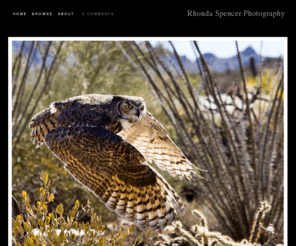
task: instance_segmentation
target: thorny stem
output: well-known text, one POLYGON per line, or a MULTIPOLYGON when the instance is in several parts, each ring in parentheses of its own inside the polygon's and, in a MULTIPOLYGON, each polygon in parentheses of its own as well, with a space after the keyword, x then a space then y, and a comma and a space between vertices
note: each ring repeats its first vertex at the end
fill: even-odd
MULTIPOLYGON (((258 190, 258 171, 256 157, 256 152, 257 152, 255 147, 254 134, 253 125, 250 112, 250 106, 247 89, 246 87, 246 83, 242 64, 239 50, 237 41, 236 40, 236 45, 238 58, 239 62, 240 70, 242 78, 244 91, 245 95, 246 105, 246 111, 248 116, 250 128, 251 133, 250 134, 251 143, 252 147, 253 168, 254 172, 254 177, 255 183, 254 181, 256 191, 258 190)), ((255 192, 256 203, 257 201, 258 203, 258 196, 257 192, 255 192)))

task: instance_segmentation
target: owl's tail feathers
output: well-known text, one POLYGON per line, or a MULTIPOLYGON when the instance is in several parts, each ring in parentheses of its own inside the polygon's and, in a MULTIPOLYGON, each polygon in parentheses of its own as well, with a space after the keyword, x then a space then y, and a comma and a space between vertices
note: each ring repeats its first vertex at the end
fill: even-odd
POLYGON ((156 179, 157 183, 160 188, 162 192, 170 203, 171 203, 178 214, 183 215, 184 215, 184 206, 181 199, 171 186, 168 183, 157 171, 150 166, 151 169, 153 170, 157 177, 156 179))
POLYGON ((127 185, 116 177, 113 177, 111 182, 112 184, 99 199, 104 202, 107 207, 128 220, 134 222, 137 226, 143 230, 149 228, 152 230, 162 230, 170 223, 177 218, 178 214, 184 214, 184 206, 181 200, 177 194, 172 188, 164 179, 164 178, 155 171, 156 177, 156 183, 137 187, 132 185, 127 185))
POLYGON ((49 131, 55 128, 56 128, 57 123, 57 119, 56 114, 51 113, 50 107, 38 113, 34 116, 29 124, 29 127, 33 129, 32 130, 30 135, 34 138, 33 143, 36 144, 36 148, 40 147, 43 143, 46 135, 49 131))

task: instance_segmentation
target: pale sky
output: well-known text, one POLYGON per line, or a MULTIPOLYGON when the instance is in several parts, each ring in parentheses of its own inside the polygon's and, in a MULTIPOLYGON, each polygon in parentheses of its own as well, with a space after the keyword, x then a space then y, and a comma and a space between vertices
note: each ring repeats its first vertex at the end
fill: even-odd
POLYGON ((199 46, 202 53, 212 53, 220 58, 228 58, 232 56, 237 54, 236 49, 235 40, 239 41, 238 42, 238 46, 240 51, 244 51, 248 46, 252 46, 253 49, 260 55, 261 45, 262 43, 262 50, 261 55, 264 56, 275 57, 284 56, 285 52, 286 40, 285 38, 244 38, 207 38, 191 38, 183 39, 172 38, 157 40, 157 38, 153 40, 149 40, 154 46, 158 41, 164 43, 166 48, 172 49, 170 45, 166 40, 171 40, 173 43, 179 55, 186 55, 189 59, 194 60, 195 56, 191 46, 190 41, 195 40, 199 46))
MULTIPOLYGON (((261 43, 262 45, 262 50, 261 55, 265 57, 275 57, 284 56, 287 52, 287 38, 273 37, 252 37, 230 37, 232 38, 226 37, 227 38, 221 37, 210 38, 202 37, 179 37, 181 38, 173 37, 168 37, 142 38, 126 38, 78 38, 78 40, 126 40, 146 41, 149 40, 154 46, 158 42, 164 43, 166 48, 172 50, 171 46, 168 42, 168 40, 172 41, 178 51, 179 55, 186 55, 190 60, 195 60, 195 57, 190 41, 196 40, 202 53, 212 53, 219 58, 228 58, 237 54, 236 49, 235 40, 238 40, 239 51, 244 51, 248 46, 252 46, 252 47, 259 55, 261 50, 261 43)), ((20 40, 32 40, 32 38, 23 38, 20 40)), ((61 38, 64 40, 73 40, 73 38, 61 38)), ((48 40, 44 38, 40 38, 36 40, 48 40)), ((50 40, 55 40, 55 38, 51 38, 50 40)))

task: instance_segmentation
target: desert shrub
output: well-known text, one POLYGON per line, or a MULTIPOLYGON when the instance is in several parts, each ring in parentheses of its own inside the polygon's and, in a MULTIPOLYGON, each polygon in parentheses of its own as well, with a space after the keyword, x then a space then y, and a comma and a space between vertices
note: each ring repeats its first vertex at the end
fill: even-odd
POLYGON ((266 202, 262 202, 260 207, 257 212, 255 220, 253 223, 252 229, 250 233, 249 239, 243 239, 239 242, 234 241, 233 239, 228 236, 220 234, 220 232, 210 231, 208 226, 208 222, 206 218, 203 213, 196 209, 191 212, 195 217, 198 222, 191 227, 190 230, 186 230, 186 229, 180 221, 174 221, 171 226, 167 226, 164 231, 164 234, 159 235, 160 240, 154 243, 155 246, 164 246, 168 245, 183 246, 187 245, 204 246, 224 246, 241 246, 245 245, 254 246, 258 246, 262 245, 257 243, 260 237, 260 231, 264 231, 268 236, 268 238, 264 245, 275 245, 279 246, 282 244, 276 244, 276 233, 272 224, 265 228, 262 224, 262 220, 265 215, 270 209, 270 205, 266 202))
POLYGON ((51 183, 48 177, 48 173, 43 171, 40 177, 43 184, 38 190, 36 195, 37 201, 33 203, 33 202, 25 190, 22 191, 22 205, 24 206, 24 210, 20 214, 16 214, 12 220, 12 240, 14 245, 85 245, 123 245, 124 242, 128 242, 127 236, 133 231, 133 226, 122 227, 116 232, 106 230, 106 227, 98 215, 90 205, 89 203, 85 206, 81 205, 78 199, 75 204, 69 212, 65 213, 63 204, 59 204, 52 212, 49 211, 48 206, 55 198, 51 190, 51 183), (80 218, 88 213, 90 214, 90 221, 84 222, 80 222, 80 218))

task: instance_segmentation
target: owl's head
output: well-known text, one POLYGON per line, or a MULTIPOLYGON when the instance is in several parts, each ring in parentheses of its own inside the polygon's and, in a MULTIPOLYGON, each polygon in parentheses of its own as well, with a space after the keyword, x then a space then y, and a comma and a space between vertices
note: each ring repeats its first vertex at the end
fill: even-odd
POLYGON ((123 120, 127 120, 130 123, 135 123, 142 120, 146 113, 146 106, 143 98, 139 97, 125 97, 118 105, 118 109, 121 117, 123 120))

